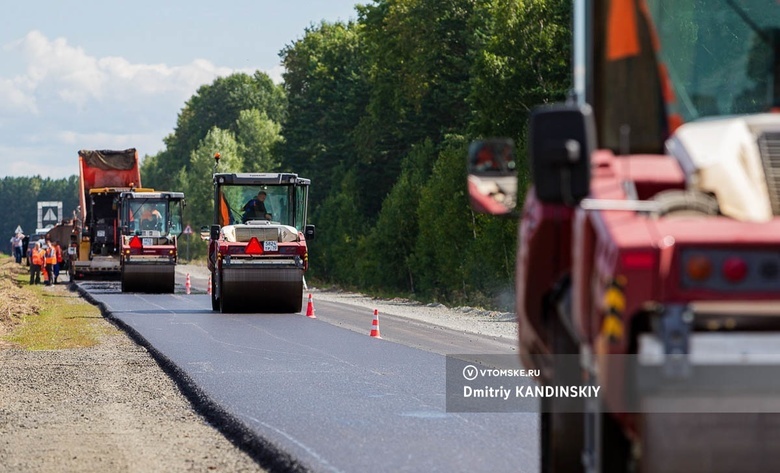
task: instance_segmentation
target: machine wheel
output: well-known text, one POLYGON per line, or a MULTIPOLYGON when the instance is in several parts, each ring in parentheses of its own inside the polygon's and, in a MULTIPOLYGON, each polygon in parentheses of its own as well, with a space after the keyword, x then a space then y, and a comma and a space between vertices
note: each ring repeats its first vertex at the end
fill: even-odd
MULTIPOLYGON (((584 403, 581 399, 575 398, 553 400, 548 398, 543 398, 541 406, 542 412, 540 416, 541 473, 564 473, 584 471, 582 456, 584 445, 584 403)), ((562 297, 569 289, 562 287, 557 296, 545 298, 549 335, 553 350, 554 375, 552 385, 574 385, 582 383, 582 374, 577 363, 561 363, 566 358, 575 358, 579 352, 579 347, 570 337, 559 318, 558 312, 555 308, 558 298, 562 297)))
MULTIPOLYGON (((219 311, 220 309, 220 301, 218 297, 217 296, 217 290, 213 287, 212 286, 211 297, 211 306, 213 311, 219 311)), ((214 273, 212 273, 212 281, 216 281, 216 278, 214 273)))

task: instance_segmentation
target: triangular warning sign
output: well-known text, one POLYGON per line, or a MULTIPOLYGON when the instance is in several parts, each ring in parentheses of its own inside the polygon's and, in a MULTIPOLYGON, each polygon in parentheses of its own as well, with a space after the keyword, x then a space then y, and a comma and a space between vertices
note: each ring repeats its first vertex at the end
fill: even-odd
POLYGON ((190 225, 187 225, 183 231, 184 234, 192 234, 193 232, 193 231, 190 225))
POLYGON ((48 221, 56 221, 57 217, 53 211, 50 207, 43 218, 43 220, 48 221))
POLYGON ((14 232, 15 234, 18 233, 23 233, 23 231, 20 225, 18 225, 15 230, 14 232))

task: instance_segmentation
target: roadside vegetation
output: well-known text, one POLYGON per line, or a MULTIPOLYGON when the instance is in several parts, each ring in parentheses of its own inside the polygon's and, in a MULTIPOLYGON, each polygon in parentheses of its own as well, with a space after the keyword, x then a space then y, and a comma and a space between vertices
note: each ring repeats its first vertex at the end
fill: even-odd
POLYGON ((112 333, 115 329, 105 323, 98 309, 80 298, 77 293, 69 291, 66 284, 49 287, 41 285, 29 286, 29 276, 26 266, 16 264, 12 258, 2 255, 0 259, 0 343, 7 344, 29 350, 53 350, 71 348, 90 347, 98 344, 101 335, 112 333))

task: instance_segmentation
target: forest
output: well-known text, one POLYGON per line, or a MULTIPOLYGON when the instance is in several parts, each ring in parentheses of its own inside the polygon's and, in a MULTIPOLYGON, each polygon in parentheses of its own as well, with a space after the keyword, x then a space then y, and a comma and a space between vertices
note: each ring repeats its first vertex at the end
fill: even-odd
MULTIPOLYGON (((401 296, 453 305, 465 304, 507 308, 513 288, 517 220, 473 214, 466 195, 466 151, 470 140, 492 136, 513 137, 518 149, 521 193, 530 181, 524 159, 526 126, 533 106, 565 99, 570 87, 571 1, 558 0, 376 0, 356 7, 355 21, 312 24, 278 54, 285 69, 282 83, 276 84, 263 72, 232 74, 200 87, 183 106, 161 151, 144 157, 141 171, 145 187, 186 192, 185 222, 196 230, 211 223, 213 153, 221 153, 220 172, 293 172, 312 180, 309 202, 309 222, 317 226, 317 239, 310 244, 308 281, 386 296, 401 296)), ((64 200, 66 209, 75 208, 77 177, 56 181, 37 178, 6 178, 0 181, 0 197, 15 204, 0 209, 8 238, 18 222, 34 225, 36 200, 64 200)), ((194 257, 205 256, 205 244, 195 239, 189 247, 194 257)))

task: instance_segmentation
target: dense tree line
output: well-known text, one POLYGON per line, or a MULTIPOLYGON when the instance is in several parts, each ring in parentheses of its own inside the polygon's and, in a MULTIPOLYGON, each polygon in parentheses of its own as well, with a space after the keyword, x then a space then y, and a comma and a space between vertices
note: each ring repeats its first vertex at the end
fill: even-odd
MULTIPOLYGON (((558 0, 376 0, 356 7, 357 21, 313 24, 279 53, 285 68, 282 85, 275 85, 264 73, 235 74, 201 87, 182 109, 173 133, 165 139, 166 149, 144 160, 142 170, 145 185, 187 192, 186 221, 196 228, 210 223, 212 153, 222 153, 222 171, 291 171, 312 179, 309 220, 318 227, 318 239, 310 245, 311 275, 321 281, 389 294, 401 294, 452 303, 491 302, 513 283, 516 222, 471 213, 465 192, 465 152, 470 139, 489 136, 510 136, 517 142, 520 156, 524 155, 526 122, 533 105, 563 99, 570 86, 570 1, 558 0)), ((199 244, 193 253, 203 254, 204 246, 199 244)))
MULTIPOLYGON (((21 226, 26 235, 32 235, 36 229, 37 223, 38 201, 63 202, 63 218, 67 219, 71 218, 78 205, 78 179, 75 175, 65 179, 40 178, 40 176, 28 177, 6 177, 0 180, 0 202, 4 202, 0 210, 0 225, 5 242, 1 248, 3 252, 10 253, 10 247, 8 243, 17 225, 21 226)), ((74 163, 76 158, 74 152, 74 163)))

